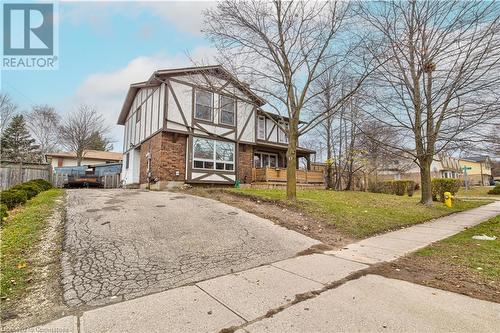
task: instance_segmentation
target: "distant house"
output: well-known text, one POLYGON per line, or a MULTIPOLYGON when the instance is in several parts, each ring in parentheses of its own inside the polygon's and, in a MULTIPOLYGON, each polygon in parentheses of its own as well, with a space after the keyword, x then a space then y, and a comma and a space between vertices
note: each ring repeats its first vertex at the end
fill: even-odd
MULTIPOLYGON (((288 125, 288 118, 269 113, 262 109, 265 102, 244 83, 238 80, 220 65, 160 70, 154 72, 146 82, 131 84, 118 119, 118 124, 124 126, 124 139, 122 180, 126 186, 155 184, 159 188, 186 183, 234 184, 238 181, 242 183, 263 182, 286 182, 286 174, 288 138, 284 130, 288 125)), ((305 159, 308 170, 297 170, 297 182, 323 182, 323 173, 310 171, 310 154, 315 152, 304 148, 297 148, 297 157, 305 159)))
MULTIPOLYGON (((417 164, 408 159, 393 162, 394 165, 378 170, 378 180, 398 180, 403 179, 414 180, 416 183, 420 183, 420 170, 417 164), (404 167, 400 166, 404 165, 404 167)), ((431 178, 446 178, 461 179, 461 168, 460 161, 457 159, 444 154, 437 154, 431 164, 431 178)))
MULTIPOLYGON (((91 150, 87 150, 84 154, 80 165, 91 165, 109 163, 114 163, 121 162, 123 156, 121 153, 104 151, 91 150)), ((46 158, 47 162, 51 164, 52 168, 73 166, 77 166, 77 160, 75 152, 56 152, 52 153, 47 153, 46 158)))
MULTIPOLYGON (((462 158, 458 159, 444 154, 438 154, 434 159, 431 165, 431 178, 448 178, 459 179, 465 182, 464 175, 464 167, 467 167, 467 181, 469 185, 478 186, 488 186, 492 178, 492 162, 488 156, 479 156, 462 158)), ((388 167, 378 170, 378 180, 387 180, 410 179, 418 183, 420 182, 420 171, 417 165, 413 164, 409 169, 403 171, 399 170, 396 164, 392 167, 388 167)), ((403 162, 399 160, 399 164, 403 162)))
POLYGON ((487 156, 473 156, 471 157, 467 157, 460 159, 460 164, 462 168, 464 167, 471 168, 467 170, 467 179, 469 184, 472 185, 489 186, 492 179, 492 164, 491 159, 487 156))

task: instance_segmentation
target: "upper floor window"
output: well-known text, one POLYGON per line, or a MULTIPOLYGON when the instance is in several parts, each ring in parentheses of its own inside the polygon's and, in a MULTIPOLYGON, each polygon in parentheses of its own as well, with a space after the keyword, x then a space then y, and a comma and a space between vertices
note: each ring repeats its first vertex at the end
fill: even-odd
POLYGON ((195 97, 195 113, 194 118, 209 121, 213 121, 213 93, 205 91, 196 90, 195 97))
POLYGON ((136 123, 140 121, 141 119, 141 107, 139 107, 138 109, 137 107, 136 114, 136 123))
POLYGON ((264 116, 260 116, 258 117, 257 126, 257 138, 265 140, 266 136, 266 119, 264 116))
MULTIPOLYGON (((279 139, 278 137, 279 142, 286 143, 288 143, 288 137, 287 132, 283 131, 280 127, 278 131, 279 135, 279 139)), ((279 123, 281 127, 287 130, 288 128, 288 124, 283 122, 281 122, 279 123)))
POLYGON ((235 123, 235 100, 232 98, 220 95, 220 106, 221 110, 220 117, 220 123, 223 124, 230 125, 234 125, 235 123))

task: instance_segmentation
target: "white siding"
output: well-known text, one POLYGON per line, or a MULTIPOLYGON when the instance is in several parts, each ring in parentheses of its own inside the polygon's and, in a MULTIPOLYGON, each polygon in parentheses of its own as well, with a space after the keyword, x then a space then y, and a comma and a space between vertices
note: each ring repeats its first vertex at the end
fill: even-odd
MULTIPOLYGON (((182 110, 187 123, 187 126, 191 126, 192 102, 192 87, 174 82, 171 82, 171 86, 182 110)), ((167 128, 172 129, 185 131, 184 121, 178 106, 172 93, 168 88, 168 100, 167 123, 167 128)))
POLYGON ((126 153, 123 155, 121 179, 126 184, 135 184, 139 183, 140 171, 140 150, 136 149, 133 149, 128 152, 130 154, 129 159, 129 164, 127 169, 126 166, 126 153))
POLYGON ((240 140, 244 142, 255 143, 256 136, 255 129, 256 125, 255 112, 253 112, 254 106, 246 102, 238 101, 237 106, 237 132, 240 140), (244 127, 246 123, 246 127, 244 127))
POLYGON ((154 87, 140 89, 137 93, 130 109, 128 117, 125 123, 124 148, 124 153, 133 146, 138 144, 157 132, 163 126, 164 92, 164 86, 154 87), (139 111, 140 113, 140 121, 136 121, 139 111))

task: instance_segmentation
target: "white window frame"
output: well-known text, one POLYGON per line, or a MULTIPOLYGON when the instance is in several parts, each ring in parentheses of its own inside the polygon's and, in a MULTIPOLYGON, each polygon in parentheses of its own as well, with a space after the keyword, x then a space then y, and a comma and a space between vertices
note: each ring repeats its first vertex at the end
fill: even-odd
MULTIPOLYGON (((283 143, 288 143, 288 137, 287 133, 280 128, 278 126, 278 142, 283 143)), ((282 127, 286 129, 288 129, 288 123, 280 121, 279 124, 282 127)))
POLYGON ((219 109, 220 107, 219 116, 219 123, 225 125, 234 126, 236 122, 236 101, 234 98, 223 95, 219 95, 219 109), (232 112, 233 116, 233 121, 234 122, 230 123, 223 122, 222 112, 232 112), (223 98, 224 99, 228 99, 233 101, 232 105, 233 105, 232 111, 224 110, 224 106, 222 103, 223 98))
MULTIPOLYGON (((255 155, 259 155, 260 157, 260 166, 257 167, 261 168, 277 168, 279 167, 279 163, 278 154, 272 153, 261 152, 257 152, 253 154, 255 155), (273 156, 274 156, 276 161, 276 166, 272 167, 270 164, 270 157, 273 156), (263 166, 263 155, 269 156, 268 157, 267 161, 268 161, 267 165, 263 166)), ((254 167, 256 167, 255 164, 254 167)))
POLYGON ((198 170, 211 170, 229 172, 235 172, 235 143, 227 141, 215 140, 207 138, 199 137, 194 137, 192 143, 192 152, 193 156, 192 161, 192 168, 198 170), (195 158, 194 153, 194 147, 196 139, 211 141, 213 145, 212 159, 195 158), (216 155, 217 147, 218 143, 230 144, 232 147, 232 161, 225 161, 216 159, 216 155), (205 168, 195 167, 195 161, 199 161, 203 162, 213 162, 213 168, 205 168), (217 163, 224 163, 224 169, 217 169, 217 163), (230 165, 232 169, 226 169, 230 165))
POLYGON ((265 116, 263 116, 259 115, 257 119, 257 139, 265 140, 266 138, 267 133, 266 126, 267 121, 265 116), (260 135, 261 128, 260 124, 261 124, 260 120, 263 120, 263 136, 260 135))
POLYGON ((193 115, 195 119, 203 121, 212 122, 214 121, 214 93, 206 90, 196 89, 195 92, 195 100, 194 115, 193 115), (210 119, 200 118, 196 116, 197 114, 197 105, 208 107, 210 108, 210 119), (199 103, 198 102, 198 93, 201 93, 208 93, 211 97, 211 105, 207 105, 199 103))

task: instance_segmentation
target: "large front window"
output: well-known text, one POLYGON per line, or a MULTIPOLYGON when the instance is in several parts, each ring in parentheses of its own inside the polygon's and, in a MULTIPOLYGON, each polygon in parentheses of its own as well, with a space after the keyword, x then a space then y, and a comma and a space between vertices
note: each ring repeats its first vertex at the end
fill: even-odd
POLYGON ((200 120, 213 121, 213 93, 205 91, 196 90, 195 97, 195 118, 200 120))
POLYGON ((223 170, 230 171, 234 171, 234 153, 235 147, 234 143, 230 142, 201 138, 193 138, 193 168, 198 169, 223 170))
POLYGON ((267 167, 274 168, 279 166, 277 154, 267 153, 255 153, 254 156, 254 167, 258 168, 262 168, 267 167))

